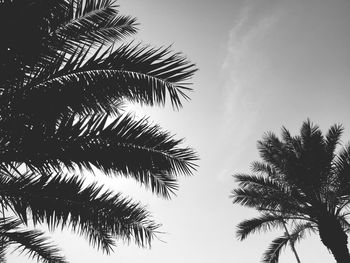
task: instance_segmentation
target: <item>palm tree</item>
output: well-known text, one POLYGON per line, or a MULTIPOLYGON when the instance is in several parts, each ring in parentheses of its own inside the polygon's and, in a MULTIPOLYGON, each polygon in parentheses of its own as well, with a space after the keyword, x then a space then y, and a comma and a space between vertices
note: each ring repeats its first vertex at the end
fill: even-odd
POLYGON ((177 139, 157 125, 150 124, 146 118, 136 120, 133 115, 124 113, 122 105, 127 101, 150 105, 163 105, 169 99, 174 108, 180 108, 182 99, 188 99, 186 93, 190 90, 187 81, 197 69, 181 54, 172 52, 169 48, 155 48, 125 40, 138 31, 135 18, 120 15, 114 0, 1 0, 0 5, 0 57, 0 200, 2 208, 2 220, 0 217, 0 260, 4 262, 6 249, 13 244, 33 257, 44 262, 66 262, 59 249, 50 243, 41 231, 27 229, 29 224, 47 224, 51 230, 60 227, 69 227, 77 234, 85 236, 91 245, 110 253, 116 240, 132 241, 141 246, 149 246, 159 226, 142 205, 109 190, 97 183, 87 185, 84 176, 86 172, 99 170, 108 175, 120 175, 133 178, 159 196, 170 198, 178 188, 177 175, 191 175, 195 168, 196 153, 190 148, 181 146, 183 140, 177 139))
POLYGON ((343 147, 337 152, 336 148, 339 143, 343 130, 342 125, 333 125, 324 137, 318 126, 313 125, 309 120, 303 123, 299 136, 292 136, 286 128, 282 128, 282 140, 272 133, 267 133, 257 145, 263 162, 254 162, 252 166, 252 174, 239 174, 234 176, 240 186, 232 191, 233 202, 245 206, 254 208, 261 213, 259 217, 247 220, 239 224, 237 234, 242 241, 251 233, 276 227, 283 227, 283 222, 289 222, 293 227, 292 233, 274 240, 265 254, 263 262, 277 262, 281 247, 285 246, 289 242, 293 244, 305 235, 305 231, 317 232, 322 242, 332 253, 338 263, 350 262, 350 257, 348 247, 347 232, 349 228, 347 217, 349 213, 350 189, 350 145, 343 147))

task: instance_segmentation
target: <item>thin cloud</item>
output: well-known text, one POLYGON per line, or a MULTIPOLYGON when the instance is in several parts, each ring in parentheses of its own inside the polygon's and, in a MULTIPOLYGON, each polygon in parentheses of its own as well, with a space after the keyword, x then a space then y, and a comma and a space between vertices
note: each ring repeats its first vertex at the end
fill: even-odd
POLYGON ((241 153, 250 137, 259 118, 259 112, 262 106, 262 98, 257 97, 255 90, 259 89, 259 84, 269 67, 268 57, 259 50, 259 42, 262 41, 270 30, 278 21, 281 14, 278 10, 275 5, 267 6, 256 5, 252 2, 243 8, 240 15, 229 34, 229 40, 227 46, 227 54, 225 59, 222 64, 222 74, 226 76, 223 89, 223 103, 222 107, 223 117, 222 140, 228 141, 224 144, 230 153, 227 161, 230 163, 238 163, 242 157, 241 153))

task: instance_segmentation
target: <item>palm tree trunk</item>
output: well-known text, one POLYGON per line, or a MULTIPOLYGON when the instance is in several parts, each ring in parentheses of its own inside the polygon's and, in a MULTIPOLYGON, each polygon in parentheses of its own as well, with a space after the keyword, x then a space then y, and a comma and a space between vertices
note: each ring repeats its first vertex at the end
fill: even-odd
MULTIPOLYGON (((293 240, 292 242, 291 240, 290 244, 293 252, 295 256, 298 263, 301 263, 300 259, 295 248, 293 240)), ((290 236, 289 232, 286 226, 286 224, 283 220, 282 222, 284 227, 287 235, 288 235, 289 238, 290 236)))
POLYGON ((336 217, 331 215, 324 215, 319 218, 319 233, 321 240, 326 247, 331 251, 337 263, 350 263, 350 254, 347 245, 348 243, 347 236, 336 217))

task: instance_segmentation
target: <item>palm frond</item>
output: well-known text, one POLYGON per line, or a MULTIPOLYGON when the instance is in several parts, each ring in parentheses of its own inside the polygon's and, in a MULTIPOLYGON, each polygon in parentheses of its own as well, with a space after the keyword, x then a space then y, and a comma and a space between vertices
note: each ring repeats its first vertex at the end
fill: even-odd
POLYGON ((96 50, 89 60, 84 60, 91 50, 79 51, 74 55, 62 66, 62 60, 58 59, 56 63, 49 63, 42 71, 41 75, 36 75, 32 82, 27 85, 16 94, 10 97, 10 99, 16 98, 11 109, 15 111, 42 117, 51 115, 55 116, 59 113, 71 112, 90 113, 98 111, 114 112, 114 101, 124 99, 150 105, 164 105, 167 93, 172 104, 175 108, 182 107, 181 98, 189 99, 185 92, 191 90, 185 82, 196 71, 194 65, 190 63, 180 53, 170 54, 170 48, 162 48, 158 49, 129 45, 123 45, 113 52, 96 50), (46 108, 45 115, 41 109, 46 108), (40 105, 36 101, 41 101, 40 105))
POLYGON ((6 238, 1 236, 0 239, 0 262, 5 263, 7 263, 6 258, 6 251, 8 247, 9 244, 8 243, 6 239, 6 238))
POLYGON ((259 153, 264 162, 265 162, 274 168, 277 172, 281 174, 285 174, 286 172, 286 167, 284 166, 285 162, 282 161, 286 156, 282 154, 286 153, 286 152, 283 147, 284 145, 274 133, 270 132, 266 133, 265 133, 262 140, 258 141, 258 146, 259 153))
POLYGON ((103 249, 107 252, 111 250, 113 243, 110 237, 121 239, 128 242, 132 240, 138 245, 143 246, 148 246, 155 234, 155 232, 159 225, 155 224, 151 219, 149 214, 146 209, 139 204, 133 203, 129 199, 123 198, 118 194, 103 190, 101 186, 97 186, 96 183, 83 187, 84 181, 76 176, 64 176, 57 174, 48 179, 34 174, 28 174, 16 180, 1 178, 0 196, 6 203, 7 207, 11 208, 21 219, 24 223, 28 223, 28 216, 32 219, 34 224, 45 223, 52 229, 59 227, 66 227, 70 226, 76 233, 87 236, 91 244, 103 249))
POLYGON ((287 235, 283 235, 283 236, 277 238, 272 241, 268 248, 264 253, 262 261, 264 263, 278 263, 280 254, 283 248, 286 247, 286 246, 290 240, 290 239, 287 235))
POLYGON ((300 130, 300 134, 304 145, 305 144, 312 138, 319 137, 323 136, 320 130, 318 125, 313 124, 310 119, 306 119, 308 120, 304 121, 300 130))
POLYGON ((278 209, 286 213, 292 209, 302 209, 294 198, 298 198, 302 199, 302 196, 296 193, 292 197, 290 190, 286 185, 272 179, 268 178, 264 176, 257 175, 237 174, 235 177, 238 183, 240 188, 232 190, 232 196, 234 203, 238 203, 249 207, 273 209, 278 209))
POLYGON ((19 219, 4 218, 0 224, 0 234, 2 238, 6 240, 6 245, 12 244, 16 245, 16 250, 27 255, 28 257, 39 260, 45 263, 55 262, 60 263, 66 263, 65 258, 60 255, 60 250, 54 245, 48 242, 48 238, 44 236, 44 233, 38 230, 24 230, 20 227, 22 223, 19 219))
POLYGON ((251 169, 253 173, 265 174, 269 176, 270 177, 274 177, 274 180, 277 173, 275 169, 270 165, 266 163, 262 162, 254 161, 251 165, 251 169))
POLYGON ((239 185, 239 188, 233 190, 230 197, 233 199, 233 203, 258 209, 260 211, 269 210, 281 213, 287 214, 291 212, 295 214, 308 212, 310 209, 309 205, 302 192, 296 188, 292 188, 281 180, 277 180, 259 175, 238 174, 234 176, 239 185))
POLYGON ((291 210, 296 205, 292 203, 285 196, 275 193, 271 193, 267 190, 264 192, 261 191, 259 192, 254 191, 256 190, 243 188, 239 188, 233 190, 230 197, 233 199, 233 203, 253 208, 259 208, 270 209, 278 211, 286 211, 291 210), (280 201, 283 200, 283 202, 280 201))
POLYGON ((283 227, 283 217, 279 215, 271 214, 264 213, 258 217, 242 221, 243 222, 239 223, 237 227, 238 229, 236 233, 240 241, 244 240, 248 235, 253 234, 257 232, 270 230, 270 229, 278 227, 283 227))
POLYGON ((335 149, 336 151, 336 146, 339 144, 341 135, 343 134, 344 128, 341 124, 337 125, 334 125, 331 127, 326 135, 326 147, 328 154, 333 158, 330 160, 333 160, 335 149))
POLYGON ((305 231, 309 230, 310 231, 314 231, 314 226, 310 223, 297 223, 290 233, 285 233, 284 235, 273 240, 268 248, 264 253, 262 262, 267 263, 278 263, 279 261, 279 257, 282 250, 284 248, 289 244, 294 248, 294 244, 305 236, 305 231))
POLYGON ((112 43, 128 36, 136 33, 136 19, 129 16, 118 15, 117 7, 114 3, 114 1, 84 1, 72 1, 71 6, 71 20, 60 27, 53 31, 48 39, 49 43, 53 45, 61 51, 72 52, 77 45, 81 46, 86 45, 106 44, 106 42, 112 43))
POLYGON ((29 258, 37 259, 44 263, 48 263, 55 262, 60 263, 64 263, 68 262, 59 254, 59 250, 53 245, 49 243, 47 238, 45 237, 43 232, 36 230, 21 231, 5 233, 4 235, 8 238, 10 243, 14 243, 18 244, 16 249, 21 253, 26 254, 29 258))
POLYGON ((270 190, 276 192, 280 192, 284 193, 288 196, 288 189, 287 185, 282 182, 276 181, 277 180, 262 175, 258 175, 252 174, 253 175, 245 174, 236 174, 235 177, 236 181, 239 185, 241 187, 245 188, 254 189, 258 191, 263 190, 270 190))
POLYGON ((315 233, 317 228, 313 223, 309 222, 304 223, 306 222, 300 223, 302 222, 298 222, 294 224, 294 226, 289 234, 290 238, 290 242, 294 243, 298 242, 305 237, 306 232, 313 232, 315 233))
POLYGON ((349 176, 350 172, 350 144, 348 144, 340 150, 338 154, 335 157, 332 163, 334 166, 334 172, 336 183, 337 188, 335 192, 336 192, 338 197, 340 207, 343 203, 349 202, 347 197, 350 195, 350 180, 349 176))
MULTIPOLYGON (((60 168, 62 164, 71 169, 78 167, 92 169, 92 165, 108 174, 114 173, 133 177, 156 193, 166 197, 177 189, 177 185, 175 175, 179 174, 190 175, 195 168, 194 162, 198 158, 191 148, 180 147, 182 140, 175 139, 169 133, 162 131, 158 125, 150 125, 146 118, 136 121, 129 115, 118 117, 107 125, 107 116, 84 117, 76 120, 72 117, 60 121, 54 131, 46 128, 27 129, 16 143, 11 137, 13 153, 9 151, 4 155, 0 155, 1 161, 6 163, 13 161, 22 162, 35 169, 47 171, 60 168)), ((2 141, 5 145, 8 140, 2 141)))

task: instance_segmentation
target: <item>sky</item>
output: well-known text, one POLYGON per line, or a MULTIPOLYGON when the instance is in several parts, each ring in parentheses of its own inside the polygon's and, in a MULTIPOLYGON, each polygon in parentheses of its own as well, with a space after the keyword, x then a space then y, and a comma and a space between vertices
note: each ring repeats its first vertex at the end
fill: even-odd
MULTIPOLYGON (((162 234, 154 241, 151 249, 142 249, 130 244, 118 244, 114 254, 106 255, 91 248, 83 238, 66 232, 53 234, 55 239, 71 263, 81 262, 128 263, 134 262, 171 263, 189 262, 194 263, 231 262, 258 263, 271 240, 283 233, 277 231, 252 235, 242 242, 235 238, 235 226, 241 221, 255 215, 255 211, 232 204, 229 195, 235 184, 232 174, 249 171, 250 163, 259 159, 256 143, 268 130, 279 134, 283 125, 296 135, 303 121, 308 118, 326 131, 333 123, 342 123, 345 128, 343 143, 350 141, 350 107, 348 102, 350 95, 350 0, 191 0, 184 1, 162 0, 119 0, 121 13, 137 17, 140 24, 136 40, 156 46, 172 46, 173 51, 182 51, 200 69, 193 78, 191 98, 180 111, 173 111, 170 107, 160 108, 143 108, 136 106, 132 108, 138 116, 149 115, 151 120, 185 140, 185 144, 195 148, 200 157, 199 167, 192 177, 180 178, 180 188, 176 197, 169 201, 156 197, 132 181, 121 178, 106 179, 100 176, 110 187, 140 201, 149 208, 157 222, 162 223, 162 234)), ((316 236, 309 236, 296 246, 302 262, 312 261, 322 263, 336 262, 316 236)), ((280 256, 280 263, 296 262, 288 247, 280 256)), ((27 258, 13 254, 8 257, 8 263, 20 263, 29 262, 27 258)))

